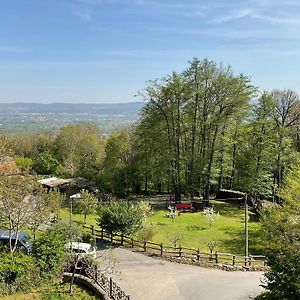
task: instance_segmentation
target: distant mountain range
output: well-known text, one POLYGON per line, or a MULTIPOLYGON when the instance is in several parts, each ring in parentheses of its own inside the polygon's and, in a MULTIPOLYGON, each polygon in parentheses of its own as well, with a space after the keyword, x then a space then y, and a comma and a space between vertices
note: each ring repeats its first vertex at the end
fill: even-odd
POLYGON ((114 103, 92 104, 78 103, 74 104, 66 103, 53 103, 49 104, 29 103, 0 103, 0 114, 11 114, 22 113, 58 113, 85 114, 87 113, 101 115, 119 115, 136 116, 137 119, 144 103, 140 102, 135 102, 133 103, 114 103))

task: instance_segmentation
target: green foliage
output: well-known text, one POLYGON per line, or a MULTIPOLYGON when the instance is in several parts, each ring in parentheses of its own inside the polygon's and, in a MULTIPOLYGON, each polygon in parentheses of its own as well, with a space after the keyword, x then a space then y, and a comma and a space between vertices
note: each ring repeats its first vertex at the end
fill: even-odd
POLYGON ((127 202, 121 201, 117 201, 119 202, 114 202, 106 204, 99 205, 98 214, 99 217, 97 221, 99 226, 109 231, 109 232, 125 234, 132 234, 139 230, 142 226, 142 224, 144 217, 143 212, 138 205, 131 204, 127 202))
MULTIPOLYGON (((27 226, 31 226, 33 224, 38 225, 42 223, 48 215, 49 212, 47 203, 43 201, 43 196, 44 192, 41 187, 37 182, 36 178, 28 176, 23 176, 20 175, 16 176, 4 176, 0 177, 0 222, 1 226, 9 230, 18 234, 21 229, 27 226)), ((10 251, 13 252, 17 249, 17 239, 15 243, 10 244, 10 251)))
POLYGON ((137 238, 143 242, 149 241, 153 240, 152 239, 155 235, 157 229, 155 225, 152 223, 145 223, 142 228, 137 232, 137 238))
POLYGON ((88 214, 92 214, 96 212, 95 211, 98 205, 98 200, 94 195, 90 193, 86 190, 81 190, 80 193, 80 198, 73 201, 74 212, 77 213, 82 213, 84 217, 84 223, 86 223, 86 218, 88 214))
POLYGON ((23 173, 24 173, 28 174, 31 168, 33 162, 31 158, 27 157, 16 157, 15 160, 16 163, 19 168, 22 172, 23 173))
POLYGON ((37 157, 33 162, 33 169, 39 174, 47 175, 52 174, 59 174, 61 169, 59 161, 56 158, 52 153, 46 150, 46 151, 39 153, 37 157))
POLYGON ((66 256, 66 250, 65 245, 67 241, 66 227, 60 225, 48 230, 38 238, 34 242, 33 246, 32 253, 36 261, 36 264, 39 268, 41 273, 44 278, 51 278, 61 272, 63 268, 63 264, 66 256))
POLYGON ((39 273, 37 268, 32 257, 24 254, 21 252, 17 252, 13 254, 9 253, 1 253, 0 266, 0 295, 6 295, 11 294, 17 292, 26 292, 37 285, 39 280, 39 273))
POLYGON ((122 196, 124 196, 129 186, 130 178, 129 165, 131 154, 131 147, 130 132, 124 129, 122 131, 114 133, 108 138, 105 149, 105 154, 106 154, 103 165, 103 171, 99 178, 100 185, 105 191, 122 196))
POLYGON ((75 175, 86 174, 93 174, 93 170, 97 170, 102 164, 104 157, 104 144, 98 127, 90 123, 84 123, 77 125, 69 125, 62 127, 55 141, 58 159, 62 162, 63 168, 63 173, 74 178, 75 175))
POLYGON ((289 175, 286 181, 286 186, 280 190, 279 195, 285 200, 282 206, 277 205, 271 208, 265 209, 262 213, 261 219, 264 238, 264 242, 265 252, 270 269, 265 275, 267 279, 266 287, 276 299, 300 299, 300 293, 300 210, 300 166, 296 166, 289 175))

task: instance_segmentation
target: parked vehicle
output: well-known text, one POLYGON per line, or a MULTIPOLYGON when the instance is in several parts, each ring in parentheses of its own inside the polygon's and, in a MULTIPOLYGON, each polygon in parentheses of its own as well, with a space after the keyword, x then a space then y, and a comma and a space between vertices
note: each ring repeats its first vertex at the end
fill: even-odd
POLYGON ((86 255, 90 255, 94 258, 96 258, 96 248, 90 244, 89 243, 75 242, 68 242, 65 247, 70 251, 74 253, 78 253, 84 256, 86 255))
MULTIPOLYGON (((28 254, 30 254, 32 247, 32 243, 31 239, 28 234, 24 231, 20 231, 17 236, 16 232, 11 232, 11 239, 13 246, 15 243, 17 238, 17 246, 18 248, 23 250, 28 254)), ((4 229, 0 230, 0 246, 9 247, 10 230, 2 230, 4 229)))

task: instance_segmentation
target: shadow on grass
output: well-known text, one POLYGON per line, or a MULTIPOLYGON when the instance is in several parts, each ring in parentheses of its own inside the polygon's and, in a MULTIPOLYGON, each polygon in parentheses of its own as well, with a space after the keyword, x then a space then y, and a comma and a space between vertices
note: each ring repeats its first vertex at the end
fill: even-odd
POLYGON ((242 208, 244 207, 237 205, 236 205, 229 203, 217 201, 212 201, 212 204, 214 208, 214 210, 220 213, 220 215, 227 217, 234 217, 241 216, 243 213, 242 208))
POLYGON ((202 230, 209 229, 201 226, 191 225, 187 225, 189 226, 186 226, 187 231, 193 231, 202 230))
MULTIPOLYGON (((219 245, 229 250, 231 253, 239 255, 244 255, 245 251, 245 233, 243 229, 239 229, 233 228, 227 227, 229 228, 224 228, 225 233, 229 235, 230 235, 230 239, 223 240, 218 242, 218 246, 219 245)), ((261 232, 258 230, 253 229, 249 229, 248 239, 249 243, 249 253, 253 255, 262 255, 263 253, 263 249, 261 239, 262 239, 261 232)))

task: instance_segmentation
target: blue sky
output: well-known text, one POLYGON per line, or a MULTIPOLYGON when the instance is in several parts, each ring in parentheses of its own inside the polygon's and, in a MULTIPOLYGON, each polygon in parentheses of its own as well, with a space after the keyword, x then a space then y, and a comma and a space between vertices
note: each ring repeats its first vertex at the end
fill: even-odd
POLYGON ((173 71, 182 71, 193 57, 206 58, 231 65, 236 73, 243 73, 251 77, 253 83, 263 89, 290 88, 300 92, 300 0, 217 0, 213 1, 191 0, 27 0, 2 0, 0 4, 0 102, 129 102, 141 100, 133 96, 145 86, 147 80, 158 78, 173 71))

